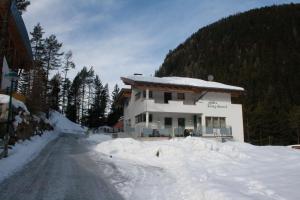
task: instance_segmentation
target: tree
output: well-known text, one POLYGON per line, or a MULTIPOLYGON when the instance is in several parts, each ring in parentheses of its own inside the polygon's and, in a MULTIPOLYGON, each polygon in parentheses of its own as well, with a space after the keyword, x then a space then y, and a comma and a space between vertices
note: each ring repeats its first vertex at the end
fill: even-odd
POLYGON ((292 107, 289 113, 289 124, 292 129, 294 132, 296 136, 297 140, 294 141, 298 143, 296 144, 300 144, 300 106, 295 106, 293 107, 292 107))
POLYGON ((42 27, 41 26, 39 22, 34 28, 32 32, 30 32, 31 38, 30 40, 33 53, 33 59, 36 61, 42 62, 43 61, 43 57, 45 53, 45 43, 44 45, 45 40, 43 38, 44 32, 42 27))
POLYGON ((29 106, 33 112, 47 111, 45 109, 45 102, 46 102, 45 98, 46 90, 45 86, 46 80, 46 75, 45 71, 43 67, 43 60, 45 51, 44 50, 44 41, 45 41, 43 37, 44 33, 43 29, 39 23, 34 27, 34 28, 32 32, 30 32, 31 37, 30 41, 33 52, 33 58, 34 60, 32 69, 29 72, 29 76, 28 80, 29 84, 28 88, 29 92, 28 102, 29 106))
POLYGON ((103 87, 102 83, 98 75, 97 74, 94 80, 94 87, 95 91, 92 105, 88 112, 88 119, 87 123, 89 127, 95 128, 100 126, 100 119, 103 115, 103 110, 101 107, 101 96, 103 93, 104 88, 103 87))
POLYGON ((108 107, 109 99, 109 95, 108 84, 106 84, 103 89, 100 95, 100 101, 101 99, 100 104, 100 125, 105 125, 107 121, 106 118, 106 116, 107 112, 106 114, 108 107))
POLYGON ((22 13, 25 11, 26 11, 27 7, 30 5, 30 1, 28 0, 16 0, 16 5, 18 10, 22 13))
POLYGON ((79 110, 81 97, 80 99, 81 78, 80 73, 77 73, 71 85, 68 95, 68 99, 66 113, 67 118, 74 122, 79 122, 79 110))
POLYGON ((61 86, 62 78, 60 74, 58 73, 53 76, 53 77, 50 81, 50 108, 55 110, 58 111, 60 110, 61 102, 61 86))
POLYGON ((63 65, 63 70, 64 78, 63 82, 62 99, 63 97, 62 106, 62 111, 64 114, 65 110, 66 104, 66 99, 67 97, 69 80, 67 78, 68 71, 75 68, 75 65, 73 61, 72 62, 72 57, 73 55, 71 50, 69 50, 65 55, 64 60, 65 58, 64 67, 63 65))
POLYGON ((117 84, 116 84, 112 93, 112 102, 110 110, 108 117, 108 125, 112 126, 117 123, 119 119, 123 114, 122 110, 117 104, 117 97, 120 91, 120 90, 117 84))
POLYGON ((61 61, 60 57, 64 54, 60 52, 61 46, 62 48, 62 43, 59 43, 55 35, 51 34, 53 35, 51 35, 45 39, 45 45, 44 52, 45 50, 44 65, 44 69, 46 72, 46 81, 45 85, 46 89, 46 97, 45 95, 46 103, 47 108, 49 105, 49 100, 48 102, 49 96, 49 77, 50 71, 58 69, 60 66, 61 68, 61 61))

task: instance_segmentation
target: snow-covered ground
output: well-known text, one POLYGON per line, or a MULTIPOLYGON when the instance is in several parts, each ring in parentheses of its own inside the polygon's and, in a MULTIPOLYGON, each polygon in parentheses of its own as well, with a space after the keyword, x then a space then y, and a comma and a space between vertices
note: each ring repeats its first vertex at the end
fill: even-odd
POLYGON ((255 199, 298 200, 300 196, 300 151, 286 147, 274 146, 259 147, 244 143, 231 142, 223 143, 197 138, 189 137, 185 139, 175 139, 164 141, 151 141, 143 142, 130 139, 119 139, 104 141, 98 140, 99 144, 95 146, 96 156, 99 159, 106 159, 114 164, 101 166, 113 185, 115 186, 126 199, 137 199, 150 200, 154 199, 215 200, 234 199, 242 200, 255 199))
POLYGON ((84 134, 85 128, 80 127, 79 125, 72 122, 59 113, 54 111, 55 112, 51 112, 49 122, 53 127, 55 131, 47 131, 41 136, 34 136, 29 140, 21 141, 14 146, 9 152, 9 156, 0 160, 0 183, 6 178, 23 168, 24 164, 25 165, 35 158, 48 143, 53 140, 61 133, 84 134))
POLYGON ((52 111, 50 117, 50 123, 54 128, 55 131, 63 133, 78 134, 84 134, 87 130, 87 128, 85 127, 80 126, 80 125, 73 122, 68 119, 58 112, 56 111, 52 111))
POLYGON ((6 178, 13 174, 19 170, 26 164, 35 158, 46 145, 51 141, 56 138, 58 134, 56 132, 50 131, 46 131, 42 136, 38 136, 38 135, 33 137, 29 140, 22 141, 16 144, 13 148, 9 150, 9 156, 0 160, 0 182, 1 182, 6 178))

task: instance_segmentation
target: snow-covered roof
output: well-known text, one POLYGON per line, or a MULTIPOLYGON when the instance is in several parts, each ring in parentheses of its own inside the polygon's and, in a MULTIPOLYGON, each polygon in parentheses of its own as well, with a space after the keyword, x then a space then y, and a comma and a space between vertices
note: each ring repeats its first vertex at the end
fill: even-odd
MULTIPOLYGON (((12 98, 12 105, 17 108, 22 108, 25 112, 29 113, 29 112, 25 104, 21 101, 14 98, 12 98)), ((9 102, 9 100, 10 96, 4 94, 0 94, 0 103, 3 104, 8 104, 9 102)))
POLYGON ((201 79, 182 77, 154 77, 150 76, 134 75, 130 75, 132 76, 122 77, 121 78, 125 84, 130 84, 130 82, 136 82, 154 84, 152 83, 160 84, 169 85, 186 86, 193 87, 206 88, 217 89, 228 90, 243 91, 245 90, 241 87, 234 86, 228 85, 222 83, 210 81, 206 81, 201 79))

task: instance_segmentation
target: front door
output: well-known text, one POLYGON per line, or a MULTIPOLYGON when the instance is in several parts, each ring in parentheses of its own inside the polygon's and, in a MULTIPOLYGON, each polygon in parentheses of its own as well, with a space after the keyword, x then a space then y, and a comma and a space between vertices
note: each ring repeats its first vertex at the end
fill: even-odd
POLYGON ((185 125, 185 118, 178 118, 178 136, 183 136, 184 135, 185 125))

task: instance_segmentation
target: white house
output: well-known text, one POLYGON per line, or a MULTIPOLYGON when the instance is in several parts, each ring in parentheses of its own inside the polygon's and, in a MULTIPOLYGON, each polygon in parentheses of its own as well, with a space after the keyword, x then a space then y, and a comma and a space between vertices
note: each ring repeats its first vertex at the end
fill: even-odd
POLYGON ((236 97, 242 94, 244 89, 240 87, 226 85, 221 83, 192 78, 174 77, 156 77, 135 75, 120 78, 125 84, 130 86, 130 88, 124 88, 119 92, 118 100, 124 107, 124 128, 125 132, 134 136, 162 136, 177 137, 191 134, 196 136, 226 138, 242 142, 244 141, 242 107, 242 105, 232 103, 232 97, 236 97))

